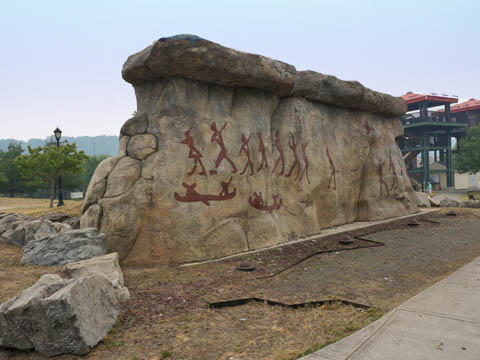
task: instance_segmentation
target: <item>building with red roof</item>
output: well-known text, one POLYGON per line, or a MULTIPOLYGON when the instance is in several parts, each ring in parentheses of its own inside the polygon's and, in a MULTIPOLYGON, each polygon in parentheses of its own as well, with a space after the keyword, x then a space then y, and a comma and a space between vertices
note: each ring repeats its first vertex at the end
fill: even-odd
POLYGON ((470 126, 466 117, 453 112, 453 108, 457 109, 458 103, 458 97, 435 93, 427 94, 408 92, 402 96, 407 105, 407 113, 402 119, 404 130, 404 137, 398 140, 398 144, 403 153, 407 169, 413 184, 423 188, 431 181, 430 170, 430 155, 432 151, 436 162, 438 156, 441 162, 445 162, 445 170, 447 181, 447 187, 454 187, 454 177, 452 165, 452 137, 460 138, 470 126), (421 153, 421 165, 417 165, 417 157, 421 153), (438 107, 444 107, 440 111, 438 107))

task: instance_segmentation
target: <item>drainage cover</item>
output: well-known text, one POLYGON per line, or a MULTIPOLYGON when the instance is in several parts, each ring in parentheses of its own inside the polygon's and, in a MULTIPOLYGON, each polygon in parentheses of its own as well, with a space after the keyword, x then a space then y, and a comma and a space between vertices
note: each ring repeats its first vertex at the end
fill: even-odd
POLYGON ((242 261, 237 267, 238 270, 243 271, 254 271, 255 269, 255 267, 251 262, 247 261, 242 261))
POLYGON ((349 245, 354 243, 354 239, 353 235, 349 234, 345 234, 343 238, 339 240, 339 243, 343 245, 349 245))

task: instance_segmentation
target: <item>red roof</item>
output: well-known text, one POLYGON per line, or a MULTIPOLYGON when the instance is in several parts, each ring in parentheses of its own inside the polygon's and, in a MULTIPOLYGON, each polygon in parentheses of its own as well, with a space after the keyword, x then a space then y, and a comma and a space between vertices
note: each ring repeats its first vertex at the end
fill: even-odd
POLYGON ((467 100, 469 101, 464 102, 451 106, 451 112, 459 112, 475 110, 480 110, 480 100, 478 100, 471 98, 473 99, 467 100))
POLYGON ((401 96, 403 98, 407 105, 416 103, 424 101, 431 101, 445 103, 457 103, 458 99, 454 97, 453 97, 443 94, 440 95, 433 93, 429 95, 425 94, 420 94, 411 92, 407 92, 407 93, 401 96))

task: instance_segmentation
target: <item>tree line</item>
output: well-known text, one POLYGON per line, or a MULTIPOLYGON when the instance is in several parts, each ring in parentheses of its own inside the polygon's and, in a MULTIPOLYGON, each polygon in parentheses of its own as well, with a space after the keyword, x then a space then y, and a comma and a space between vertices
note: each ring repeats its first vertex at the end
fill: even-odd
POLYGON ((56 192, 55 186, 57 177, 62 175, 63 190, 67 192, 76 191, 86 192, 90 180, 98 164, 109 156, 105 155, 88 156, 82 151, 78 151, 75 143, 69 144, 62 144, 59 148, 53 140, 46 142, 44 146, 36 147, 35 148, 28 146, 28 152, 23 155, 24 151, 20 143, 11 142, 6 151, 0 149, 0 196, 17 197, 51 198, 51 205, 56 192))

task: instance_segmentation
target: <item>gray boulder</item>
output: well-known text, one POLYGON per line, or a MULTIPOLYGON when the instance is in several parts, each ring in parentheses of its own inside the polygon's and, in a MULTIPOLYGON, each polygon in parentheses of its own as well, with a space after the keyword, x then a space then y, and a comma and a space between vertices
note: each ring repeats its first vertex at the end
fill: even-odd
POLYGON ((70 225, 72 229, 79 229, 80 227, 80 217, 78 216, 76 217, 72 217, 67 219, 62 222, 65 224, 66 224, 70 225))
POLYGON ((13 224, 19 221, 23 221, 29 218, 24 215, 20 214, 6 213, 7 214, 2 214, 2 216, 0 219, 0 237, 2 236, 4 232, 10 230, 13 224))
POLYGON ((55 212, 51 212, 43 215, 36 219, 41 220, 49 220, 53 222, 62 222, 70 218, 70 216, 64 213, 55 212))
POLYGON ((42 299, 51 295, 65 286, 69 282, 56 275, 48 274, 41 277, 39 281, 31 287, 27 289, 14 298, 5 302, 0 305, 0 346, 16 348, 22 350, 32 349, 34 346, 31 340, 21 328, 26 326, 22 321, 22 316, 27 310, 38 304, 42 299))
POLYGON ((115 290, 117 299, 120 303, 130 300, 130 295, 129 291, 124 285, 124 280, 122 271, 119 264, 118 253, 112 253, 106 255, 93 258, 77 262, 66 264, 65 269, 73 278, 78 278, 93 275, 99 275, 104 277, 111 282, 115 290))
POLYGON ((72 230, 71 226, 67 224, 58 222, 53 222, 44 218, 43 220, 36 220, 25 223, 26 235, 25 243, 27 243, 33 240, 38 240, 50 235, 54 235, 63 232, 67 231, 72 230))
POLYGON ((429 208, 431 207, 428 194, 420 192, 415 192, 415 196, 418 208, 419 207, 425 207, 429 208))
POLYGON ((19 349, 34 349, 44 356, 54 356, 67 353, 79 355, 87 354, 99 341, 105 337, 116 321, 119 311, 119 306, 111 283, 102 276, 91 276, 74 279, 65 280, 56 275, 44 275, 35 285, 23 292, 15 298, 1 305, 0 315, 6 320, 0 327, 0 334, 4 334, 0 339, 0 346, 13 347, 19 349))
POLYGON ((71 262, 83 260, 98 256, 105 255, 106 251, 105 234, 98 234, 96 228, 85 228, 87 229, 73 230, 51 235, 38 239, 34 239, 26 244, 23 249, 22 264, 32 264, 46 266, 62 265, 71 262))
POLYGON ((462 202, 461 206, 467 208, 480 208, 480 201, 476 200, 467 200, 462 202))
POLYGON ((0 238, 0 242, 16 245, 22 248, 25 244, 25 240, 26 232, 24 225, 24 221, 20 220, 22 221, 17 221, 11 224, 10 228, 3 232, 0 238))
POLYGON ((441 208, 442 207, 461 207, 461 202, 448 198, 444 198, 446 199, 442 199, 439 204, 441 208))
POLYGON ((440 206, 440 202, 436 200, 429 196, 428 199, 431 207, 438 207, 440 206))

